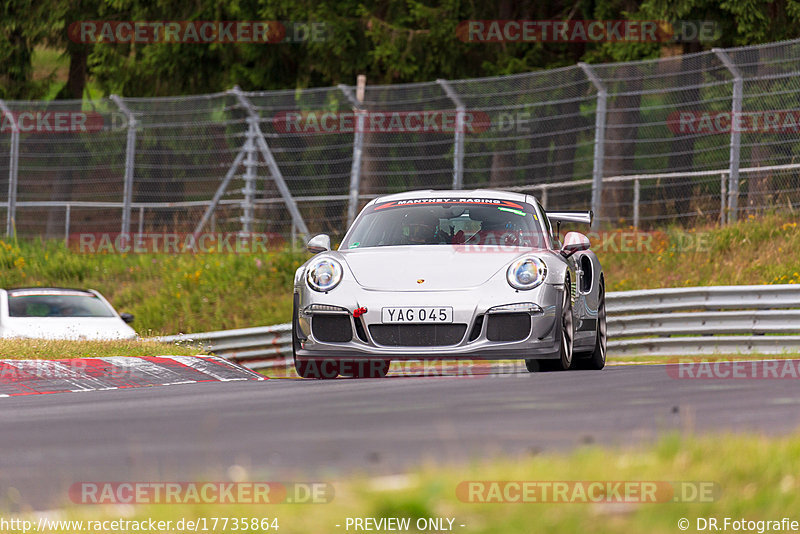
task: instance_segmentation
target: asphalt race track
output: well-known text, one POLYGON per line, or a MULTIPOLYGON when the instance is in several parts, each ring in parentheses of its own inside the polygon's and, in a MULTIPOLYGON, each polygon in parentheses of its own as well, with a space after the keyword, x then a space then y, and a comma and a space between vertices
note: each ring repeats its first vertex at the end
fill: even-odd
POLYGON ((677 380, 666 365, 610 367, 600 372, 578 371, 538 374, 515 372, 500 376, 448 377, 401 377, 372 380, 339 379, 334 381, 277 379, 260 382, 210 383, 0 399, 0 498, 6 507, 32 506, 42 510, 63 505, 70 485, 83 481, 146 481, 229 480, 232 464, 246 469, 250 480, 330 480, 355 471, 378 475, 396 473, 426 461, 453 463, 487 456, 532 454, 542 450, 564 450, 589 443, 625 446, 650 440, 665 432, 760 431, 772 434, 792 431, 800 425, 800 391, 795 380, 677 380))

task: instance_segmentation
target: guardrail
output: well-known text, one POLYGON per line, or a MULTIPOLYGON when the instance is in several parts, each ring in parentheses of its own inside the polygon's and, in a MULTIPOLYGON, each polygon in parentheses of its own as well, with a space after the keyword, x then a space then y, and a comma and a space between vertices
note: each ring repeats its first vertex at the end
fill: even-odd
MULTIPOLYGON (((756 285, 752 286, 716 286, 609 292, 607 296, 609 356, 732 354, 754 352, 769 354, 800 351, 800 285, 756 285)), ((205 349, 254 369, 279 367, 291 364, 291 323, 272 326, 160 337, 155 339, 162 342, 199 344, 205 349)))
POLYGON ((717 286, 610 292, 607 296, 608 332, 609 340, 608 349, 609 355, 690 355, 724 353, 730 354, 754 352, 770 354, 800 351, 800 285, 717 286))
POLYGON ((252 369, 262 369, 285 366, 292 363, 291 340, 291 324, 280 324, 278 325, 192 334, 183 334, 158 337, 153 340, 170 343, 197 345, 215 354, 240 363, 252 369))

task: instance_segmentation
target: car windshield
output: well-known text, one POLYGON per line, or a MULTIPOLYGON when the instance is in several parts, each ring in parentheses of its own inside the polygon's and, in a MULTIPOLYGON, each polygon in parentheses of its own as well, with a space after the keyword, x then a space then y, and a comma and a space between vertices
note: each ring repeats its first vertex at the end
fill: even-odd
POLYGON ((494 199, 417 199, 413 200, 387 202, 373 205, 359 219, 340 249, 351 249, 371 247, 405 245, 478 245, 512 247, 529 247, 542 248, 546 246, 534 207, 525 203, 494 199))
POLYGON ((77 291, 50 291, 46 292, 31 290, 10 290, 8 294, 9 317, 115 317, 110 307, 94 294, 77 291))

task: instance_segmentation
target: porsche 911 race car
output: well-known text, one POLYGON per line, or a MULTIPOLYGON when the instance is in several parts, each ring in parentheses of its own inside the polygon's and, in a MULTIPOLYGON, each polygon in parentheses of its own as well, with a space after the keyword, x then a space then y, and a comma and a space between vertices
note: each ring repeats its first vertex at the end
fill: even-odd
POLYGON ((463 359, 475 360, 524 359, 529 372, 579 368, 603 369, 606 357, 605 285, 602 269, 585 235, 569 231, 561 242, 558 229, 562 222, 591 223, 592 212, 546 212, 532 195, 491 190, 449 191, 427 190, 384 196, 371 201, 360 213, 336 250, 331 250, 329 235, 317 235, 308 242, 308 250, 316 254, 295 273, 292 339, 295 368, 302 378, 333 378, 340 374, 359 377, 385 377, 392 360, 463 359))

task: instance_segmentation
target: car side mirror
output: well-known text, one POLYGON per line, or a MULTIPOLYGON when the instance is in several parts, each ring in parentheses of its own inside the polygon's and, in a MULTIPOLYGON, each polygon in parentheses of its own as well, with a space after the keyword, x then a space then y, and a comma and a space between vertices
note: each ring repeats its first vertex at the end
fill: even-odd
POLYGON ((307 250, 310 252, 315 254, 323 252, 330 251, 331 244, 330 243, 330 237, 326 234, 319 234, 310 239, 307 244, 307 250))
POLYGON ((121 312, 120 317, 125 323, 130 324, 134 321, 134 315, 129 313, 122 313, 121 312))
POLYGON ((588 250, 590 247, 590 243, 588 237, 581 233, 577 232, 568 232, 564 239, 564 243, 560 251, 562 255, 566 258, 579 251, 588 250))

